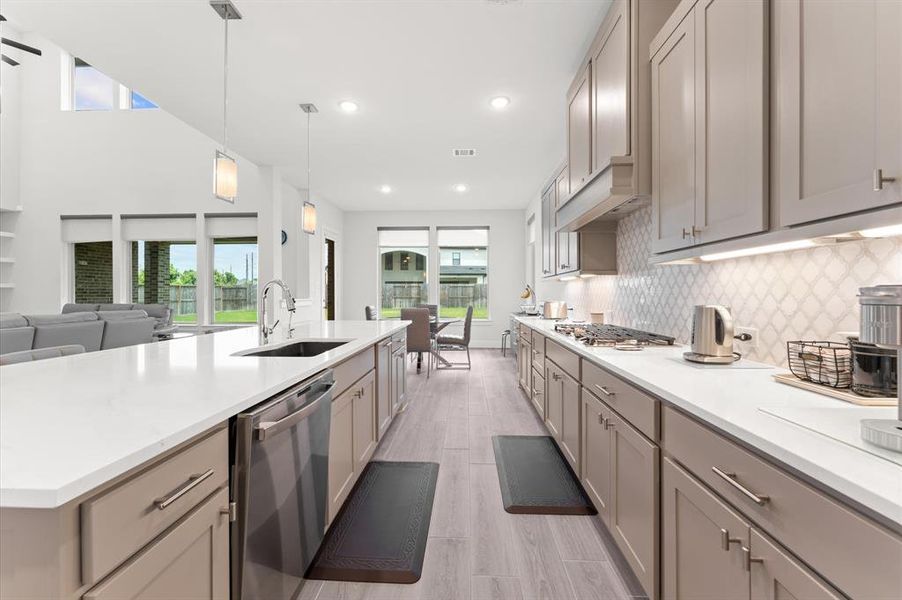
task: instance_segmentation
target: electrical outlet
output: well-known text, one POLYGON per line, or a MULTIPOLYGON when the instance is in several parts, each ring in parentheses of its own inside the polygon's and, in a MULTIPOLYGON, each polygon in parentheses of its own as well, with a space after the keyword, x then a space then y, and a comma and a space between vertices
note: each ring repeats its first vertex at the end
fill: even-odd
POLYGON ((736 326, 734 330, 735 335, 747 334, 751 336, 750 340, 746 342, 743 342, 739 340, 735 340, 736 343, 743 344, 743 347, 749 349, 758 349, 758 340, 759 332, 757 328, 750 327, 736 326))

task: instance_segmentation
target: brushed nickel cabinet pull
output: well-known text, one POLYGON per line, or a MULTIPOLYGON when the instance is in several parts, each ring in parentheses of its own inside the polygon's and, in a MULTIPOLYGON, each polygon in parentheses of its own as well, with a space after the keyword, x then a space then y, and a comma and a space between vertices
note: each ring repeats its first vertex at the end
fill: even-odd
POLYGON ((212 467, 203 473, 190 476, 187 481, 165 496, 155 499, 153 503, 158 510, 163 510, 192 490, 214 474, 212 467))
POLYGON ((606 420, 600 412, 598 415, 598 424, 601 425, 605 425, 606 421, 606 420))
POLYGON ((750 548, 743 546, 742 549, 744 560, 743 558, 744 567, 747 572, 751 572, 751 563, 763 563, 764 559, 760 558, 756 558, 752 557, 750 548))
POLYGON ((560 374, 556 373, 552 373, 552 376, 553 380, 557 381, 562 379, 562 377, 560 374))
POLYGON ((691 231, 685 228, 682 228, 682 239, 685 239, 691 236, 691 231))
POLYGON ((738 538, 731 538, 727 529, 722 528, 720 529, 721 539, 721 546, 722 550, 726 551, 730 551, 730 544, 734 543, 741 544, 742 540, 738 538))
POLYGON ((611 420, 606 418, 604 424, 604 428, 607 429, 614 429, 616 425, 616 423, 611 420))
POLYGON ((877 192, 882 191, 885 183, 891 183, 896 181, 896 177, 885 177, 883 174, 883 170, 878 168, 874 170, 873 179, 873 190, 877 192))
POLYGON ((598 384, 593 384, 595 388, 596 388, 601 392, 607 397, 614 397, 616 394, 613 392, 609 391, 606 387, 607 386, 602 386, 598 384))
POLYGON ((738 482, 735 473, 729 473, 722 470, 717 467, 712 467, 712 471, 738 491, 761 507, 770 501, 769 496, 757 494, 753 492, 738 482))

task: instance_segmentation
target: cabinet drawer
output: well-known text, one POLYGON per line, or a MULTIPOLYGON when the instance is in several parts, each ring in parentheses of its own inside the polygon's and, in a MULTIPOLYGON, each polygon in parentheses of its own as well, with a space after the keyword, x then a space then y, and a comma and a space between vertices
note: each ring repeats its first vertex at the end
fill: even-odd
POLYGON ((848 595, 857 598, 902 598, 902 578, 898 571, 902 560, 902 538, 844 506, 677 411, 667 407, 664 411, 663 436, 665 450, 713 489, 751 518, 755 523, 848 595), (731 473, 733 483, 726 477, 731 473))
POLYGON ((335 398, 369 372, 375 368, 375 360, 376 350, 374 346, 366 349, 351 357, 345 361, 333 367, 333 374, 336 385, 332 395, 335 398))
POLYGON ((532 376, 532 391, 531 398, 534 406, 540 418, 544 420, 545 414, 545 387, 544 370, 540 371, 536 369, 533 369, 532 376))
POLYGON ((97 581, 192 509, 201 501, 217 489, 228 483, 228 430, 221 430, 155 465, 127 481, 84 502, 80 506, 83 584, 97 581), (162 509, 160 503, 168 499, 169 503, 162 509))
POLYGON ((533 368, 542 373, 544 373, 545 352, 545 337, 534 331, 532 333, 532 360, 533 368))
POLYGON ((578 380, 580 376, 580 360, 578 355, 566 349, 557 343, 549 339, 546 339, 545 348, 545 357, 553 362, 567 373, 578 380))
POLYGON ((523 338, 525 340, 530 340, 531 336, 531 332, 530 328, 525 325, 521 323, 518 326, 519 337, 523 338))
POLYGON ((656 442, 659 438, 659 401, 593 363, 582 359, 582 383, 584 387, 590 390, 646 436, 656 442))

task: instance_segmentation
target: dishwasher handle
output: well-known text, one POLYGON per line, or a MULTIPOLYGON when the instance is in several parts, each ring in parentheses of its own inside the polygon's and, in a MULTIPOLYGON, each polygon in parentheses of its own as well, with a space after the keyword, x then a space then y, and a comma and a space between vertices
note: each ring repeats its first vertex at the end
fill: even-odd
POLYGON ((254 427, 256 440, 263 441, 273 436, 305 419, 318 410, 327 401, 331 401, 331 392, 336 384, 333 380, 322 392, 317 398, 300 409, 276 421, 270 421, 262 422, 254 427))

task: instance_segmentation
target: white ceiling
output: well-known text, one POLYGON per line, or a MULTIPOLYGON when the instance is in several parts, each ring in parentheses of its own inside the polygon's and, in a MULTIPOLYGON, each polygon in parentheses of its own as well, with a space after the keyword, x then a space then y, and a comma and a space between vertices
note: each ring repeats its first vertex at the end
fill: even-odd
MULTIPOLYGON (((349 0, 345 1, 233 0, 245 18, 230 23, 229 147, 254 162, 279 166, 294 185, 305 188, 305 117, 297 103, 314 102, 321 112, 312 116, 312 191, 347 210, 524 208, 565 154, 565 92, 611 0, 563 0, 498 2, 487 0, 349 0), (488 102, 495 95, 509 96, 513 102, 505 112, 493 111, 488 102), (336 105, 345 98, 359 102, 360 112, 346 115, 336 105), (476 158, 451 158, 451 148, 477 148, 476 158), (454 192, 451 186, 462 181, 471 188, 465 195, 454 192), (378 187, 389 184, 395 191, 385 196, 378 187)), ((221 138, 223 22, 204 0, 3 0, 3 14, 14 23, 41 34, 158 103, 163 108, 213 138, 221 138)))

